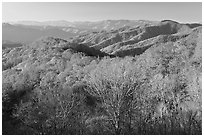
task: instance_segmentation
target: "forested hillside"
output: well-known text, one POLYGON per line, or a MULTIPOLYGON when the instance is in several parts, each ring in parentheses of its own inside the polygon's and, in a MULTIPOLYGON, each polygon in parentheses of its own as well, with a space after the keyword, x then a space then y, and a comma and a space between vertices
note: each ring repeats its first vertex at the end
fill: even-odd
POLYGON ((110 31, 100 31, 78 36, 69 41, 60 38, 48 37, 44 37, 37 40, 32 43, 18 47, 2 49, 2 134, 62 135, 75 134, 80 135, 101 134, 116 135, 172 134, 197 134, 202 135, 202 100, 201 96, 202 92, 202 28, 201 24, 181 24, 171 21, 164 21, 159 23, 137 26, 123 27, 110 31))

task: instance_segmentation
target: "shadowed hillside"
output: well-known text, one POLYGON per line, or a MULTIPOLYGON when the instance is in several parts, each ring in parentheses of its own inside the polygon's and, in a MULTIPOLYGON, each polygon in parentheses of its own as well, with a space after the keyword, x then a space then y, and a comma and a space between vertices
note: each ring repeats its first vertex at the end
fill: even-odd
POLYGON ((5 48, 10 48, 19 47, 23 45, 22 43, 18 42, 14 42, 6 40, 3 40, 2 42, 2 46, 3 50, 5 48))

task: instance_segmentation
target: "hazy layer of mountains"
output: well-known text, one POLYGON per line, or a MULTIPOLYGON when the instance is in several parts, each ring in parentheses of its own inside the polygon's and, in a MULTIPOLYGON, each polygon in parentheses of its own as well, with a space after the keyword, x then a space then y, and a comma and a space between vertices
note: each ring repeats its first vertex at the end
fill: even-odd
POLYGON ((91 32, 94 32, 106 30, 114 30, 118 29, 122 27, 129 26, 133 27, 137 26, 146 25, 154 23, 155 22, 147 21, 139 21, 119 20, 106 20, 108 21, 90 22, 77 22, 57 21, 38 22, 28 21, 24 21, 7 23, 3 23, 3 40, 9 40, 15 42, 20 42, 27 43, 32 42, 37 39, 43 36, 48 36, 59 37, 65 39, 69 39, 73 37, 78 35, 87 34, 91 32))
POLYGON ((183 44, 187 41, 195 40, 197 43, 201 43, 201 35, 202 25, 197 23, 191 24, 184 24, 180 23, 170 20, 164 20, 160 22, 140 20, 136 21, 128 20, 105 20, 107 21, 91 22, 70 22, 64 21, 42 22, 34 22, 26 21, 18 22, 10 24, 6 23, 3 23, 3 48, 10 47, 17 47, 28 44, 32 46, 39 42, 46 41, 49 43, 49 39, 52 41, 56 39, 58 41, 62 40, 64 44, 56 45, 55 46, 65 49, 70 48, 77 50, 77 52, 83 52, 88 55, 99 56, 118 56, 122 57, 131 55, 132 56, 139 55, 143 53, 148 49, 162 44, 175 43, 179 43, 183 44))
POLYGON ((28 44, 43 37, 55 37, 63 39, 70 43, 75 43, 76 46, 82 44, 85 48, 90 47, 95 50, 99 51, 103 53, 115 56, 138 55, 142 54, 144 51, 154 45, 163 43, 181 41, 179 40, 187 39, 193 35, 197 35, 199 34, 194 34, 195 30, 201 30, 201 24, 193 23, 195 24, 182 24, 174 21, 168 20, 164 20, 160 22, 152 21, 140 20, 136 21, 132 20, 105 20, 107 21, 91 22, 76 22, 58 21, 36 22, 28 21, 14 22, 10 24, 8 23, 2 23, 3 37, 3 48, 8 47, 18 47, 24 44, 28 44))

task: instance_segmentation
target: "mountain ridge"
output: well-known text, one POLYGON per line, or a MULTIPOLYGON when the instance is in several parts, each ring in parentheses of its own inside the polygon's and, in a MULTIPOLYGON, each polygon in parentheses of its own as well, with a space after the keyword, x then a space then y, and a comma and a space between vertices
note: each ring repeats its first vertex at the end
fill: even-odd
MULTIPOLYGON (((67 40, 72 39, 77 36, 91 34, 89 33, 94 33, 106 31, 108 32, 110 31, 114 32, 115 31, 120 31, 120 29, 141 27, 145 27, 154 26, 162 23, 169 22, 172 24, 174 23, 175 25, 175 21, 171 21, 167 20, 159 22, 159 21, 137 20, 103 20, 105 21, 89 22, 70 22, 64 21, 32 22, 34 21, 28 22, 24 21, 15 23, 2 23, 2 33, 3 31, 2 39, 11 41, 16 42, 30 43, 37 39, 41 37, 46 36, 60 37, 67 40)), ((202 24, 195 23, 193 24, 187 24, 190 27, 200 26, 202 24)), ((181 24, 181 25, 185 25, 186 24, 181 24)))

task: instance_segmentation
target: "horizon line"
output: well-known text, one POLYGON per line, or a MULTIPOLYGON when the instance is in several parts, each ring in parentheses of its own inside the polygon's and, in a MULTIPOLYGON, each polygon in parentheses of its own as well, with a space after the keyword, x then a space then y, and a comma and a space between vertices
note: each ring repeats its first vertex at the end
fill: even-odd
POLYGON ((77 20, 73 21, 65 20, 61 19, 63 20, 47 20, 43 21, 31 20, 25 20, 9 21, 2 21, 2 23, 11 23, 26 22, 36 22, 40 23, 49 22, 54 22, 61 21, 73 23, 78 22, 95 22, 110 21, 145 21, 160 22, 166 20, 167 20, 180 23, 198 23, 202 24, 202 21, 194 22, 191 21, 187 22, 182 22, 175 20, 171 19, 167 19, 159 20, 160 21, 156 20, 140 19, 112 19, 96 20, 90 20, 92 21, 84 20, 77 20))

